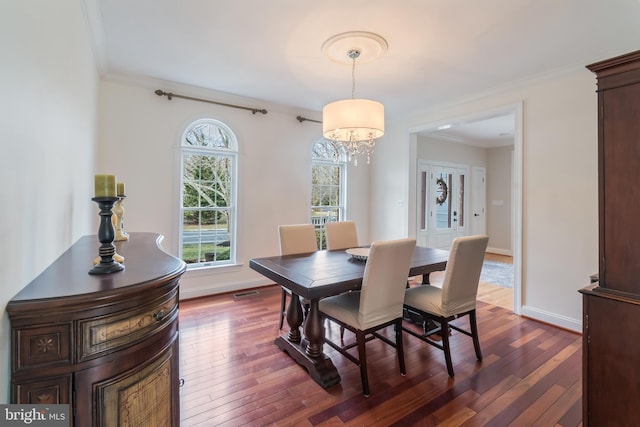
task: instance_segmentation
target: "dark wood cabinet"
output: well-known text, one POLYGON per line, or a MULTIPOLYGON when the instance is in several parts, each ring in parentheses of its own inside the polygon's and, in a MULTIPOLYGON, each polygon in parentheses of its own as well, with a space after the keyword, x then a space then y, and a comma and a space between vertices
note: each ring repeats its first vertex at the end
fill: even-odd
POLYGON ((635 425, 640 419, 640 408, 638 404, 640 397, 640 332, 635 325, 640 321, 640 299, 627 297, 609 292, 603 292, 596 285, 583 290, 584 319, 583 366, 583 426, 608 426, 615 427, 635 425))
POLYGON ((11 327, 12 342, 11 381, 11 403, 69 403, 74 426, 179 426, 178 330, 179 280, 186 268, 184 262, 160 250, 160 235, 152 233, 130 233, 130 241, 116 242, 116 251, 125 258, 125 271, 103 275, 88 275, 99 246, 96 236, 84 236, 11 300, 7 306, 11 327))
POLYGON ((640 206, 640 51, 586 66, 597 75, 598 112, 599 236, 599 282, 580 291, 583 295, 583 425, 588 426, 610 426, 633 425, 640 419, 640 347, 640 331, 637 326, 640 321, 640 223, 637 219, 640 206))

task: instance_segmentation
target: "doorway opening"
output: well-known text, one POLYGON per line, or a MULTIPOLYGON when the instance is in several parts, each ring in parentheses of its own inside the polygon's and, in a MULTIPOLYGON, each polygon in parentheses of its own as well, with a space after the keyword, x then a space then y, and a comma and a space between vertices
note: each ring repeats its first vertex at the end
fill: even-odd
POLYGON ((446 120, 426 124, 410 129, 410 164, 409 231, 414 232, 419 244, 448 249, 448 239, 458 235, 487 234, 491 237, 488 252, 512 257, 514 274, 513 289, 513 310, 517 315, 521 313, 522 241, 522 102, 493 110, 477 112, 466 116, 453 117, 446 120), (449 191, 458 184, 458 189, 453 188, 454 196, 447 195, 451 204, 445 207, 437 206, 436 198, 443 187, 443 182, 449 191), (460 197, 460 176, 464 176, 464 189, 460 197), (433 218, 440 208, 440 222, 433 218), (508 182, 503 182, 505 176, 509 176, 508 182), (501 186, 499 197, 496 188, 501 186), (482 152, 492 152, 488 157, 482 152), (461 167, 465 169, 464 174, 459 171, 461 167), (430 146, 424 141, 433 141, 430 146))

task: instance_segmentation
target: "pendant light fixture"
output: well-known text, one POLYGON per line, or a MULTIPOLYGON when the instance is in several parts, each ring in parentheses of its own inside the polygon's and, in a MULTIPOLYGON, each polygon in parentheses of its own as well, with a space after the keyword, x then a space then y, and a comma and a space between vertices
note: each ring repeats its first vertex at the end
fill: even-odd
POLYGON ((342 53, 351 62, 352 70, 352 88, 351 99, 340 100, 327 104, 323 109, 323 136, 334 143, 339 151, 345 154, 348 160, 357 165, 357 155, 366 155, 368 164, 375 144, 375 140, 384 135, 384 106, 379 102, 367 99, 355 99, 355 68, 357 59, 363 57, 369 62, 386 52, 387 46, 386 41, 376 34, 363 32, 348 32, 332 37, 323 44, 323 51, 333 60, 344 63, 344 60, 337 59, 338 51, 349 45, 342 53))

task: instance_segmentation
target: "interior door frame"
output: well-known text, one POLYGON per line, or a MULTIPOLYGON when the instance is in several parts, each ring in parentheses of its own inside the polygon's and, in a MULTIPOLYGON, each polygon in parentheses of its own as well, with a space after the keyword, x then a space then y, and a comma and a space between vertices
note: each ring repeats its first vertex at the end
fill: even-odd
POLYGON ((465 115, 454 115, 435 121, 428 122, 408 129, 409 150, 408 203, 408 230, 411 236, 416 233, 417 224, 415 200, 417 176, 417 133, 423 131, 434 130, 440 126, 454 122, 476 120, 501 114, 514 114, 514 143, 512 185, 513 190, 512 205, 512 247, 514 272, 513 301, 514 313, 520 315, 522 310, 522 234, 522 206, 523 190, 522 186, 523 180, 523 100, 515 103, 492 109, 481 110, 465 115))
POLYGON ((471 234, 486 234, 486 168, 475 166, 471 168, 471 180, 472 184, 470 194, 471 198, 469 224, 471 234), (478 180, 478 175, 480 172, 482 179, 478 180), (481 218, 478 220, 474 218, 481 218))

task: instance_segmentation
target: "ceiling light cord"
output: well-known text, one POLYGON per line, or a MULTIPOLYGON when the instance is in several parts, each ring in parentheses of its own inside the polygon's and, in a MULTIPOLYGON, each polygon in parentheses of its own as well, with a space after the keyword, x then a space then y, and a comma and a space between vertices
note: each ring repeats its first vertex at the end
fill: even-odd
POLYGON ((360 55, 360 50, 356 49, 352 49, 347 52, 348 57, 352 59, 352 99, 355 99, 355 72, 356 60, 360 55))

